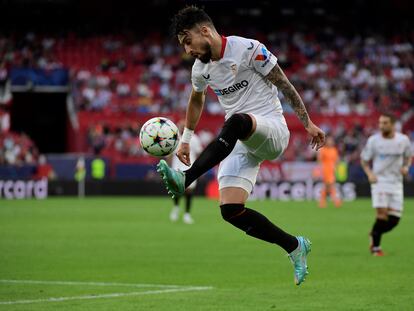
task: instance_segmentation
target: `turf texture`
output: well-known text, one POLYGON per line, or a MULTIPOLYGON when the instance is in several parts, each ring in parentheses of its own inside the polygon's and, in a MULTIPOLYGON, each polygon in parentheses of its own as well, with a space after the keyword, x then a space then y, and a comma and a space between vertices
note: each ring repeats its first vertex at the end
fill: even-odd
POLYGON ((293 269, 284 252, 276 246, 251 238, 223 221, 216 202, 195 197, 193 213, 196 224, 171 223, 168 217, 172 202, 166 197, 143 198, 139 197, 111 198, 98 197, 85 199, 69 198, 53 198, 42 201, 30 200, 12 201, 0 200, 0 310, 101 310, 169 310, 279 310, 283 311, 334 310, 414 310, 414 288, 412 279, 414 275, 414 200, 406 200, 403 218, 399 226, 392 232, 383 236, 384 257, 372 257, 368 251, 368 233, 375 217, 368 198, 346 203, 341 208, 318 209, 315 202, 252 201, 246 205, 263 213, 282 228, 295 235, 305 235, 311 239, 313 248, 308 260, 310 274, 304 284, 295 287, 293 280, 293 269))

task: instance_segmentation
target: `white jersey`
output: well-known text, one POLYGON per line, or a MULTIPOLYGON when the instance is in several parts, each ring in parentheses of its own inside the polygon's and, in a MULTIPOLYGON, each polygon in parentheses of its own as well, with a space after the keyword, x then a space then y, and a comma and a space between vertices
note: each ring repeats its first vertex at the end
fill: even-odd
MULTIPOLYGON (((201 141, 198 136, 194 134, 191 139, 190 144, 190 159, 192 163, 194 162, 197 157, 202 151, 202 145, 201 141)), ((177 156, 173 155, 172 164, 172 168, 177 169, 179 169, 183 171, 189 169, 189 167, 182 163, 177 156)))
POLYGON ((226 113, 226 119, 236 113, 253 113, 263 116, 282 114, 283 110, 279 100, 277 96, 278 92, 276 87, 269 81, 265 77, 275 65, 278 59, 262 44, 256 40, 248 39, 236 36, 231 36, 227 37, 222 37, 222 48, 221 59, 217 61, 211 61, 205 64, 197 58, 192 69, 192 84, 195 91, 200 92, 204 91, 208 86, 214 91, 226 113))
POLYGON ((375 134, 369 137, 368 141, 361 154, 361 158, 365 161, 373 160, 373 172, 376 176, 378 180, 378 184, 385 184, 391 188, 402 188, 403 177, 400 171, 403 165, 403 158, 412 156, 410 140, 406 135, 396 132, 394 138, 384 138, 381 133, 375 134))

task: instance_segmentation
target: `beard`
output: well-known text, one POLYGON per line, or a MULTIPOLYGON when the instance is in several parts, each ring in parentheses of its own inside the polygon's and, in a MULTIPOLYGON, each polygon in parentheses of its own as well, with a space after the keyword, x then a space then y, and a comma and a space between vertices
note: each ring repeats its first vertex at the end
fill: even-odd
POLYGON ((205 52, 201 55, 199 56, 199 60, 204 63, 206 64, 210 62, 212 55, 211 46, 207 43, 205 43, 204 48, 205 52))
POLYGON ((385 129, 381 129, 381 132, 384 137, 387 137, 391 135, 392 134, 392 130, 385 129))

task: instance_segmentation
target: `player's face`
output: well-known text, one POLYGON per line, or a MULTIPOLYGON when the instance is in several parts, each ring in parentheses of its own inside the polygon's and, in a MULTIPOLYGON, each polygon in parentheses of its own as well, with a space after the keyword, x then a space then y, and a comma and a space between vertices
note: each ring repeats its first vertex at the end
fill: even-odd
POLYGON ((184 48, 186 54, 190 55, 195 58, 197 58, 204 63, 208 63, 211 59, 212 54, 210 42, 207 39, 205 31, 201 30, 197 28, 192 28, 194 29, 184 31, 184 34, 177 36, 180 43, 184 48))
POLYGON ((335 144, 334 139, 332 137, 328 137, 326 141, 326 146, 329 147, 333 147, 335 144))
POLYGON ((392 133, 394 126, 390 118, 386 116, 380 116, 379 121, 379 128, 382 134, 386 136, 392 133))

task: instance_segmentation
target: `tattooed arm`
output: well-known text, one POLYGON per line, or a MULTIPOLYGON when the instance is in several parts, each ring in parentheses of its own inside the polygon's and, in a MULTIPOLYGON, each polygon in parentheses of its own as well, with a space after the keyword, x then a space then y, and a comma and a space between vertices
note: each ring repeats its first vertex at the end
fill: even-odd
POLYGON ((294 87, 290 82, 278 64, 276 64, 269 73, 266 77, 269 81, 273 83, 284 95, 300 120, 306 129, 308 127, 310 119, 304 104, 298 93, 294 87))
POLYGON ((311 145, 317 150, 323 146, 325 142, 325 136, 324 132, 313 123, 310 119, 308 113, 304 104, 298 93, 294 87, 290 82, 278 64, 276 64, 269 73, 266 77, 269 81, 275 85, 284 95, 290 105, 293 109, 305 128, 312 137, 311 145))

